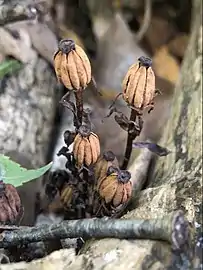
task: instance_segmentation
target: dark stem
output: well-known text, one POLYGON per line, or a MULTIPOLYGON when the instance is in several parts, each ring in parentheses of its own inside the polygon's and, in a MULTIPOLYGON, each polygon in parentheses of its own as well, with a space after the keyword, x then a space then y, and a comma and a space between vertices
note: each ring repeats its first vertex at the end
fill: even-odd
POLYGON ((83 167, 82 171, 83 175, 83 178, 86 183, 90 182, 89 181, 89 175, 88 168, 83 167))
POLYGON ((93 203, 93 199, 94 193, 93 186, 94 188, 93 182, 95 179, 95 178, 91 170, 88 168, 84 166, 83 166, 82 170, 83 176, 83 180, 84 180, 86 184, 86 188, 85 192, 89 193, 88 194, 89 201, 88 205, 90 205, 90 207, 93 203))
POLYGON ((0 248, 5 248, 11 246, 33 242, 48 241, 57 239, 74 238, 82 237, 83 239, 100 238, 139 239, 146 239, 167 241, 172 244, 172 248, 176 249, 180 249, 189 244, 189 232, 188 223, 181 212, 181 210, 159 219, 137 220, 111 219, 105 218, 97 219, 99 218, 91 219, 67 220, 57 224, 47 225, 42 225, 35 227, 26 228, 9 231, 5 231, 0 234, 0 248))
POLYGON ((81 88, 79 91, 78 89, 75 93, 74 91, 76 102, 77 118, 79 125, 79 126, 82 125, 83 111, 83 98, 82 91, 83 91, 81 88))
POLYGON ((94 192, 93 187, 94 189, 93 179, 96 179, 94 178, 90 175, 90 173, 89 169, 84 167, 82 171, 83 171, 83 181, 85 181, 86 185, 85 184, 84 192, 87 193, 88 199, 88 204, 87 202, 88 208, 88 210, 86 207, 86 211, 85 218, 89 218, 93 215, 91 215, 92 211, 92 207, 94 203, 94 192))
MULTIPOLYGON (((129 161, 131 156, 132 150, 132 145, 134 140, 138 134, 132 133, 131 133, 129 129, 128 131, 128 135, 127 140, 125 153, 123 163, 121 167, 122 170, 126 170, 128 166, 129 161)), ((137 111, 132 109, 131 108, 130 121, 135 122, 136 120, 137 115, 137 111)))

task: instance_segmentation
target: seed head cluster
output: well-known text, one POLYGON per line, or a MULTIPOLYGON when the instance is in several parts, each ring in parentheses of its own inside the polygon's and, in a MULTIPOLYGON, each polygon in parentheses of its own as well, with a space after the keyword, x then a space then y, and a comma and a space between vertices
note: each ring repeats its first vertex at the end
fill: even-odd
MULTIPOLYGON (((71 109, 74 114, 75 131, 66 131, 64 136, 67 149, 64 153, 68 160, 67 166, 78 180, 73 185, 67 182, 60 191, 60 200, 66 211, 70 206, 75 193, 76 193, 82 207, 80 212, 87 208, 94 208, 98 201, 104 203, 107 208, 109 206, 115 208, 128 202, 132 195, 132 184, 130 172, 125 169, 120 169, 119 163, 116 157, 112 151, 101 152, 99 136, 91 129, 91 120, 83 122, 84 115, 82 90, 86 89, 92 78, 91 65, 87 55, 82 48, 69 39, 66 39, 59 42, 58 50, 54 56, 54 65, 57 78, 69 91, 73 90, 77 104, 69 103, 71 109), (73 143, 73 150, 69 153, 69 145, 73 143), (93 174, 94 181, 89 181, 93 174), (85 205, 88 200, 89 205, 85 205), (77 116, 79 120, 77 123, 77 116)), ((124 100, 132 109, 131 115, 134 115, 130 120, 122 114, 122 120, 125 121, 125 126, 129 136, 136 134, 142 129, 136 126, 136 115, 134 111, 142 112, 147 106, 153 106, 153 102, 155 95, 155 76, 152 67, 152 63, 151 59, 142 56, 137 60, 139 61, 131 66, 123 80, 122 87, 122 96, 124 100), (132 131, 136 128, 136 132, 132 131)), ((140 118, 141 114, 139 112, 138 117, 139 123, 142 122, 140 118)), ((129 151, 127 150, 125 155, 129 157, 129 151)), ((68 102, 66 101, 65 106, 67 107, 68 102)), ((101 209, 101 205, 97 208, 101 209)))

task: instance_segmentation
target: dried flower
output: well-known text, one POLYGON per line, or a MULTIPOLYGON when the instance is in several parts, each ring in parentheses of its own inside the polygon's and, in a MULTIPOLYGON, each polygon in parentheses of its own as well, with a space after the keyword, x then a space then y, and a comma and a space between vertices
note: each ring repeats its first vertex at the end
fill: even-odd
POLYGON ((54 58, 54 64, 56 75, 59 81, 63 83, 66 88, 70 90, 74 90, 85 89, 91 80, 91 67, 90 62, 86 54, 82 48, 74 43, 74 41, 70 39, 65 39, 60 41, 58 48, 60 49, 55 53, 54 58))
POLYGON ((116 157, 112 151, 105 151, 102 156, 98 159, 94 167, 95 178, 98 179, 96 180, 102 179, 106 176, 108 169, 111 166, 117 167, 119 166, 118 161, 116 157))
POLYGON ((111 202, 112 206, 116 207, 128 201, 132 194, 132 182, 130 181, 131 175, 127 170, 117 170, 117 172, 113 172, 112 174, 108 175, 105 177, 98 183, 97 188, 99 195, 104 199, 107 204, 111 202))
POLYGON ((143 56, 138 59, 139 63, 132 65, 129 69, 123 81, 122 87, 123 89, 123 99, 131 106, 138 110, 142 110, 150 105, 153 109, 153 101, 155 94, 156 91, 155 86, 155 76, 153 71, 151 67, 152 63, 151 59, 143 56))
POLYGON ((98 136, 94 133, 90 131, 92 130, 86 125, 81 125, 76 136, 74 140, 73 147, 73 154, 78 166, 81 167, 84 165, 90 166, 91 164, 95 164, 100 154, 100 144, 98 136))
POLYGON ((73 192, 73 188, 69 185, 67 184, 66 183, 60 192, 60 200, 64 208, 66 209, 70 206, 72 199, 73 192))
POLYGON ((21 218, 23 213, 22 209, 21 202, 20 198, 16 189, 13 185, 9 184, 4 184, 1 180, 0 182, 0 223, 3 224, 15 224, 21 218))

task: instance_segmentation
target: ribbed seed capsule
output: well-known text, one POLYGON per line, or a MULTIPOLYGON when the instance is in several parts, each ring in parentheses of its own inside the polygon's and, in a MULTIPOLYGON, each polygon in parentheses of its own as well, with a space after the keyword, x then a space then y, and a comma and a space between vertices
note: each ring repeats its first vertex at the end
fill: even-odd
POLYGON ((83 165, 89 166, 95 163, 97 160, 100 154, 100 146, 99 139, 97 135, 93 133, 89 127, 85 125, 81 125, 75 138, 73 144, 73 154, 79 168, 83 165))
POLYGON ((6 225, 12 224, 16 224, 19 222, 23 215, 23 209, 21 204, 21 200, 19 195, 16 189, 13 185, 3 183, 3 181, 0 181, 0 224, 8 224, 6 225))
POLYGON ((91 65, 89 60, 86 54, 82 48, 74 43, 74 41, 70 39, 65 39, 60 41, 57 51, 54 56, 54 66, 57 77, 59 81, 63 83, 66 88, 70 90, 74 90, 85 89, 91 80, 91 65))
POLYGON ((132 192, 132 183, 130 180, 131 176, 129 172, 125 170, 118 170, 118 171, 106 176, 100 181, 99 182, 97 186, 97 190, 100 196, 100 197, 104 199, 106 204, 110 204, 114 207, 116 207, 126 202, 131 198, 132 192))
POLYGON ((128 104, 136 109, 141 110, 149 106, 153 107, 153 100, 155 96, 156 89, 155 88, 155 76, 153 71, 151 67, 152 63, 151 59, 143 56, 138 59, 138 63, 131 66, 128 71, 124 79, 122 84, 123 92, 123 98, 128 104))
POLYGON ((116 157, 112 151, 105 151, 102 156, 100 156, 95 165, 94 168, 95 177, 97 180, 102 179, 106 176, 108 169, 110 166, 119 167, 118 161, 116 157))
POLYGON ((73 188, 71 186, 67 185, 65 185, 62 189, 60 193, 60 199, 61 203, 65 209, 69 208, 70 204, 71 204, 73 192, 73 188))

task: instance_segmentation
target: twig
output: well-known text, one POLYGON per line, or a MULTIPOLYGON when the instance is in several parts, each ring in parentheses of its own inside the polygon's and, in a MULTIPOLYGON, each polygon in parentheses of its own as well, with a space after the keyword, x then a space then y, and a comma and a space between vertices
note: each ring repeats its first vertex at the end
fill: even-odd
POLYGON ((0 25, 4 25, 5 24, 23 20, 31 19, 35 19, 38 13, 36 5, 27 5, 20 3, 10 3, 10 1, 7 3, 0 4, 0 25))
MULTIPOLYGON (((126 148, 124 156, 124 160, 121 168, 124 170, 127 168, 131 155, 132 151, 132 144, 137 135, 140 135, 133 132, 129 129, 128 131, 128 135, 127 139, 126 148)), ((137 111, 133 109, 131 109, 130 120, 129 118, 130 122, 134 123, 135 122, 138 115, 137 111)))
POLYGON ((50 240, 82 237, 83 239, 100 238, 104 238, 135 239, 147 239, 167 241, 172 244, 174 249, 180 249, 188 243, 189 239, 189 233, 188 223, 180 210, 161 219, 137 220, 128 220, 101 218, 103 219, 87 219, 63 221, 59 224, 45 225, 11 231, 5 231, 0 234, 0 248, 4 248, 32 242, 46 241, 50 240))
POLYGON ((76 103, 77 117, 79 124, 80 125, 82 125, 83 113, 83 90, 81 89, 79 90, 78 90, 74 92, 75 96, 76 103))
POLYGON ((136 35, 136 41, 139 42, 142 40, 146 32, 147 31, 151 21, 152 10, 152 6, 151 1, 153 0, 145 0, 145 7, 143 23, 142 24, 136 35))
POLYGON ((11 230, 14 231, 12 230, 17 230, 25 228, 30 228, 27 226, 19 226, 21 227, 14 225, 0 225, 0 232, 7 230, 5 231, 9 230, 7 231, 11 230))

